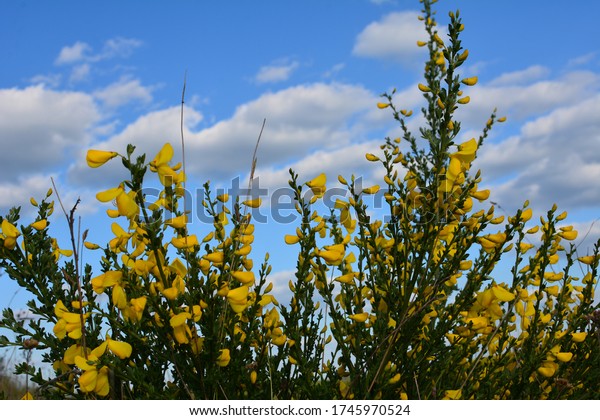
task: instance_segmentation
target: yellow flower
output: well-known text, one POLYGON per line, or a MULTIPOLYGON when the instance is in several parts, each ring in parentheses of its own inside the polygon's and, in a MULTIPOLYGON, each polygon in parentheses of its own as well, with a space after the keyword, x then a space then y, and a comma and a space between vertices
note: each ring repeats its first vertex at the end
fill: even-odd
POLYGON ((350 318, 356 322, 361 323, 362 323, 366 321, 368 317, 368 313, 364 312, 362 313, 349 315, 349 319, 350 318))
POLYGON ((600 258, 600 254, 598 255, 593 255, 581 257, 577 258, 580 262, 587 265, 591 265, 595 263, 600 258))
POLYGON ((199 243, 196 235, 195 234, 184 237, 174 238, 172 238, 171 243, 175 248, 182 249, 186 249, 191 250, 195 246, 199 246, 199 243))
POLYGON ((244 284, 253 284, 255 280, 255 276, 253 272, 236 271, 232 271, 234 272, 231 272, 232 277, 237 280, 244 284))
POLYGON ((21 399, 22 400, 34 400, 33 396, 30 392, 26 392, 21 399))
POLYGON ((91 250, 95 250, 100 248, 100 246, 94 243, 86 241, 84 241, 84 245, 87 249, 91 250))
POLYGON ((224 256, 223 252, 214 252, 206 255, 202 257, 204 259, 212 263, 222 263, 224 260, 224 256))
POLYGON ((295 235, 285 235, 284 240, 286 244, 291 245, 295 244, 299 242, 299 237, 295 235))
POLYGON ((366 158, 368 161, 375 162, 381 160, 377 156, 370 153, 366 153, 366 158))
POLYGON ((95 150, 88 150, 86 157, 86 161, 89 166, 93 168, 97 168, 113 158, 119 154, 116 152, 105 151, 95 150))
POLYGON ((185 227, 188 221, 188 218, 186 214, 184 214, 177 217, 171 219, 165 222, 165 224, 172 227, 176 229, 180 229, 185 227))
POLYGON ((362 189, 362 193, 368 195, 376 194, 379 190, 380 189, 379 185, 375 185, 370 187, 362 189))
POLYGON ((91 281, 94 292, 98 294, 102 294, 107 287, 111 287, 121 282, 123 275, 123 271, 108 271, 92 279, 91 281))
POLYGON ((478 78, 477 76, 473 76, 473 77, 466 78, 462 80, 462 83, 468 86, 472 86, 476 84, 478 82, 478 78))
POLYGON ((418 85, 418 89, 422 91, 423 92, 431 92, 431 89, 427 86, 424 85, 420 83, 418 85))
POLYGON ((262 201, 261 198, 255 198, 253 199, 245 200, 242 204, 249 207, 254 208, 258 208, 261 204, 262 201))
POLYGON ((576 342, 577 343, 583 342, 586 338, 587 337, 587 333, 585 332, 580 332, 576 333, 572 333, 572 341, 576 342))
POLYGON ((140 322, 147 302, 147 297, 143 296, 142 297, 130 299, 128 307, 123 311, 123 315, 124 319, 133 322, 140 322))
POLYGON ((560 352, 556 354, 556 357, 559 361, 564 362, 568 362, 572 359, 573 355, 572 352, 560 352))
POLYGON ((491 288, 493 289, 492 290, 494 295, 499 301, 503 302, 507 302, 511 301, 515 299, 515 295, 507 290, 501 286, 497 285, 496 285, 491 288))
POLYGON ((106 342, 109 350, 121 359, 127 358, 131 356, 132 351, 132 347, 129 343, 120 341, 114 340, 107 336, 106 342))
POLYGON ((116 197, 116 202, 118 210, 120 215, 131 219, 139 213, 139 207, 135 201, 135 192, 131 191, 127 193, 124 192, 116 197))
POLYGON ((47 220, 45 219, 41 219, 43 220, 40 220, 31 224, 31 228, 32 227, 37 230, 40 231, 46 228, 47 226, 47 220))
POLYGON ((5 219, 3 219, 1 224, 2 236, 4 236, 4 245, 6 248, 11 250, 15 248, 16 244, 16 240, 20 233, 16 227, 5 219))
POLYGON ((280 347, 284 345, 287 341, 287 337, 283 332, 281 328, 277 327, 271 331, 271 342, 276 345, 280 347))
POLYGON ((383 103, 379 102, 378 104, 377 102, 377 107, 380 109, 384 109, 388 107, 389 107, 389 103, 383 103))
POLYGON ((355 273, 351 272, 335 278, 334 280, 339 282, 342 283, 349 284, 353 284, 353 280, 355 275, 355 273))
POLYGON ((578 232, 575 230, 566 230, 566 228, 560 228, 562 229, 560 230, 565 229, 565 230, 557 234, 559 236, 566 240, 571 241, 575 240, 577 238, 578 232))
POLYGON ((470 196, 478 200, 478 201, 482 202, 488 199, 490 195, 490 190, 488 189, 484 190, 477 191, 470 193, 470 196))
POLYGON ((122 186, 117 187, 97 193, 96 196, 97 200, 103 202, 109 202, 115 199, 121 194, 125 191, 124 190, 122 186))
POLYGON ((470 97, 468 96, 462 98, 457 101, 460 104, 468 104, 470 101, 470 97))
POLYGON ((324 259, 327 264, 332 265, 338 265, 342 263, 345 249, 343 244, 338 244, 334 245, 326 246, 325 245, 324 250, 316 250, 316 255, 324 259))
POLYGON ((227 291, 227 299, 232 309, 235 313, 239 313, 243 312, 246 308, 248 304, 247 297, 248 299, 249 287, 246 285, 227 291))
POLYGON ((557 273, 549 272, 545 272, 544 275, 544 279, 546 279, 548 281, 557 281, 562 279, 564 275, 564 273, 562 272, 557 273))
POLYGON ((188 312, 183 312, 172 316, 170 320, 170 324, 173 329, 174 337, 177 342, 181 344, 185 344, 189 343, 189 339, 191 336, 191 331, 186 321, 192 318, 192 315, 188 312))
POLYGON ((322 197, 326 190, 326 174, 322 173, 305 184, 310 188, 315 197, 322 197))
POLYGON ((445 391, 443 399, 452 400, 457 400, 461 399, 462 395, 462 391, 459 389, 457 390, 449 390, 445 391))
POLYGON ((94 392, 100 396, 104 396, 108 395, 110 388, 108 378, 108 366, 103 366, 98 371, 97 367, 98 359, 96 355, 90 354, 87 359, 80 356, 75 356, 75 363, 84 373, 79 377, 78 382, 82 392, 87 393, 94 392))
POLYGON ((58 320, 53 329, 53 331, 58 338, 62 340, 67 335, 71 338, 76 340, 82 337, 82 325, 81 321, 87 319, 91 313, 82 314, 69 312, 62 300, 58 300, 54 308, 54 312, 58 319, 58 320))
POLYGON ((173 158, 174 152, 173 148, 170 143, 166 143, 161 149, 154 159, 150 164, 151 171, 157 172, 160 167, 167 165, 171 160, 173 158))
POLYGON ((217 357, 216 364, 221 367, 225 367, 229 364, 230 360, 230 350, 228 349, 221 349, 220 352, 219 356, 217 357))

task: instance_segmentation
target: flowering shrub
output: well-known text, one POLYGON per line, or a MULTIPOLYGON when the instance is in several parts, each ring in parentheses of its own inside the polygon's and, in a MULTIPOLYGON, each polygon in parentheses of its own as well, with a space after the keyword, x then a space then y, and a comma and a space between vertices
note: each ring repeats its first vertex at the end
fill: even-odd
POLYGON ((593 301, 600 257, 598 241, 592 255, 578 257, 572 242, 578 234, 571 226, 558 226, 567 217, 554 206, 537 224, 531 223, 532 212, 527 203, 511 217, 498 216, 493 205, 487 205, 490 192, 479 188, 482 177, 470 169, 492 125, 504 121, 493 112, 478 139, 459 140, 460 124, 453 116, 456 110, 470 101, 463 91, 477 82, 477 77, 460 78, 458 70, 468 56, 458 37, 464 28, 458 13, 450 13, 447 42, 440 38, 430 0, 424 0, 422 17, 429 39, 418 44, 430 51, 420 89, 427 101, 419 140, 406 126, 412 112, 398 107, 389 93, 377 107, 391 112, 403 131, 402 139, 386 139, 380 150, 366 155, 366 159, 386 170, 381 184, 362 189, 353 177, 338 177, 349 193, 336 201, 329 214, 320 214, 315 206, 327 193, 325 174, 303 183, 292 169, 290 182, 301 223, 281 240, 298 250, 295 278, 290 280, 291 302, 278 302, 271 292, 269 255, 260 264, 251 259, 254 225, 249 210, 261 205, 260 198, 241 202, 226 194, 215 196, 207 182, 202 206, 214 222, 192 231, 185 208, 185 176, 183 164, 172 164, 173 147, 167 143, 149 163, 130 146, 125 153, 89 150, 86 163, 95 169, 118 157, 131 175, 119 185, 97 194, 99 202, 115 204, 108 212, 114 237, 106 245, 95 245, 76 232, 75 208, 65 213, 71 230, 71 249, 62 249, 49 232, 54 205, 52 190, 39 203, 31 199, 39 214, 32 223, 19 224, 19 208, 1 218, 0 265, 13 280, 34 295, 27 307, 37 317, 27 323, 17 320, 10 309, 4 310, 0 326, 14 332, 15 340, 1 337, 0 345, 36 349, 52 367, 51 375, 24 362, 16 368, 37 384, 37 398, 281 399, 402 399, 600 398, 600 311, 593 301), (383 193, 387 216, 383 221, 369 216, 364 196, 383 193), (162 190, 154 203, 142 192, 148 170, 158 176, 162 190), (496 280, 491 273, 503 257, 514 260, 510 275, 496 280), (97 253, 99 272, 81 262, 83 247, 97 253))

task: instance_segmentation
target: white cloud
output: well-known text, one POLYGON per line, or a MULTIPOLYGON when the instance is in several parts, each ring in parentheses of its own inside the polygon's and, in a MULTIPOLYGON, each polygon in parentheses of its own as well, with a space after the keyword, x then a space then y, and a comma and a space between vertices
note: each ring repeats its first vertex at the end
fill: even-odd
POLYGON ((9 208, 19 205, 22 206, 22 211, 28 213, 33 214, 33 209, 29 202, 30 197, 34 197, 37 200, 43 198, 48 190, 51 186, 51 182, 50 175, 38 174, 23 174, 16 180, 12 182, 0 182, 0 214, 4 215, 9 208))
POLYGON ((525 69, 501 74, 501 75, 489 82, 489 86, 520 86, 525 85, 533 81, 537 81, 548 76, 550 72, 548 68, 538 65, 534 65, 525 69))
POLYGON ((137 102, 148 103, 152 101, 152 88, 143 86, 138 79, 130 80, 126 78, 123 78, 117 82, 113 83, 106 87, 95 92, 94 96, 104 102, 105 105, 109 107, 114 108, 133 102, 137 102))
POLYGON ((290 63, 274 64, 270 65, 261 67, 255 77, 255 81, 260 84, 267 83, 272 83, 285 81, 289 79, 292 73, 299 65, 298 61, 294 61, 290 63))
POLYGON ((564 210, 594 208, 600 201, 600 191, 597 187, 597 181, 600 177, 600 122, 597 117, 600 113, 600 93, 592 97, 574 104, 556 108, 551 112, 526 123, 518 135, 501 142, 484 145, 478 160, 478 166, 482 167, 484 180, 492 184, 493 199, 510 210, 514 210, 528 198, 537 209, 549 209, 555 202, 564 210))
POLYGON ((324 71, 323 77, 328 78, 334 77, 335 76, 341 72, 346 66, 346 64, 344 63, 337 63, 325 72, 324 71))
POLYGON ((71 64, 76 62, 85 60, 87 58, 86 53, 91 51, 91 47, 85 42, 78 41, 71 46, 66 46, 62 48, 58 56, 55 61, 55 64, 59 65, 64 64, 71 64))
POLYGON ((131 38, 117 37, 107 40, 104 45, 102 52, 98 55, 94 57, 94 61, 102 60, 117 57, 125 58, 130 56, 134 50, 142 46, 143 45, 142 41, 131 38))
POLYGON ((594 51, 574 58, 568 61, 567 63, 567 67, 573 67, 582 66, 587 64, 593 61, 597 56, 598 55, 596 51, 594 51))
POLYGON ((480 80, 480 84, 470 88, 465 89, 465 95, 471 96, 471 102, 466 106, 459 109, 457 115, 460 120, 471 126, 479 127, 483 126, 493 109, 497 108, 500 115, 506 115, 510 120, 521 122, 540 116, 557 108, 579 103, 594 95, 600 85, 600 75, 585 71, 576 71, 564 74, 557 78, 534 79, 533 74, 544 74, 543 70, 534 66, 521 72, 515 72, 499 76, 493 83, 487 84, 480 80), (529 78, 529 83, 524 83, 517 74, 521 74, 524 79, 529 78), (504 81, 502 85, 498 85, 498 80, 504 81))
POLYGON ((28 81, 34 85, 41 85, 48 88, 55 88, 59 86, 63 77, 59 74, 41 74, 33 77, 28 81))
POLYGON ((0 155, 0 167, 2 167, 3 180, 11 182, 26 174, 30 174, 33 168, 36 172, 59 169, 70 160, 79 147, 84 147, 90 139, 89 131, 99 119, 99 113, 92 98, 84 93, 50 90, 41 85, 19 89, 0 89, 0 146, 3 151, 0 155))
POLYGON ((379 21, 369 24, 357 37, 353 50, 353 54, 358 56, 388 59, 396 60, 412 66, 416 63, 423 63, 417 58, 424 54, 424 51, 416 45, 416 41, 428 39, 422 23, 417 18, 419 14, 410 10, 409 12, 397 12, 389 14, 384 17, 379 21))
POLYGON ((63 47, 55 61, 56 65, 73 64, 80 62, 96 62, 114 58, 116 57, 125 58, 130 56, 136 48, 139 48, 143 43, 139 40, 131 38, 118 37, 106 40, 100 53, 93 54, 93 48, 88 44, 81 41, 76 41, 73 45, 63 47))
POLYGON ((84 63, 73 67, 69 79, 71 83, 74 83, 83 81, 87 79, 90 73, 91 69, 90 65, 88 63, 84 63))
MULTIPOLYGON (((350 168, 355 163, 340 152, 365 138, 364 118, 376 103, 376 96, 360 86, 318 83, 291 87, 277 92, 265 94, 254 100, 238 107, 232 117, 205 128, 195 129, 202 120, 202 114, 187 106, 184 112, 187 174, 203 182, 209 179, 214 182, 229 182, 236 177, 246 177, 250 167, 252 155, 263 118, 267 118, 267 124, 260 143, 257 175, 267 182, 268 174, 283 171, 312 155, 310 159, 303 162, 301 166, 303 171, 310 171, 318 166, 318 159, 334 156, 328 164, 333 168, 346 162, 350 168)), ((170 141, 179 151, 180 108, 174 107, 164 110, 151 112, 139 118, 119 133, 93 147, 123 152, 129 143, 139 146, 135 153, 146 153, 150 160, 164 143, 170 141)), ((89 169, 80 163, 71 168, 70 178, 75 182, 98 182, 93 179, 89 169)), ((364 152, 361 148, 358 158, 364 160, 364 152)), ((119 177, 112 171, 108 177, 119 177)), ((180 161, 180 153, 176 152, 176 159, 180 161)))

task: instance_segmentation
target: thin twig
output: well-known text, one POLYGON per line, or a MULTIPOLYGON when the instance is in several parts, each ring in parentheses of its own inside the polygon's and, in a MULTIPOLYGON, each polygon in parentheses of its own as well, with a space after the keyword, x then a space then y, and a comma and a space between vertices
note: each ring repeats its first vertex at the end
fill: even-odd
POLYGON ((185 192, 186 184, 186 161, 185 157, 186 155, 185 151, 184 130, 184 108, 186 87, 187 75, 187 70, 184 74, 184 78, 183 83, 181 100, 180 121, 180 134, 181 138, 182 158, 182 167, 184 175, 182 183, 183 184, 184 196, 183 198, 184 202, 184 214, 186 210, 186 196, 185 192))
MULTIPOLYGON (((60 195, 52 176, 51 181, 60 206, 67 220, 73 252, 73 257, 74 261, 76 281, 78 293, 78 298, 80 306, 80 319, 82 335, 82 345, 85 357, 87 358, 86 337, 86 333, 83 310, 83 294, 80 279, 78 249, 76 245, 74 230, 74 215, 77 207, 81 200, 79 197, 68 214, 65 208, 60 197, 60 195)), ((63 270, 66 280, 69 281, 66 277, 66 272, 63 270)))

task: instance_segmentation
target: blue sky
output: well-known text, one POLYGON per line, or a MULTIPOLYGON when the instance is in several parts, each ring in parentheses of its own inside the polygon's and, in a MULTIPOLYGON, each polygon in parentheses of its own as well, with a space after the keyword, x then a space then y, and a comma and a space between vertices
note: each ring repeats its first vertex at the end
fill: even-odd
MULTIPOLYGON (((415 85, 422 80, 424 51, 416 47, 416 39, 424 39, 422 26, 416 18, 420 5, 416 0, 278 1, 212 1, 161 1, 10 1, 0 2, 0 122, 0 213, 17 204, 29 209, 29 197, 43 198, 54 176, 67 207, 79 197, 83 228, 90 228, 90 240, 103 243, 110 223, 103 215, 106 207, 95 202, 95 192, 116 186, 124 175, 116 161, 94 171, 85 165, 86 149, 99 148, 123 152, 129 142, 152 157, 167 140, 178 147, 181 88, 187 72, 185 128, 189 189, 199 188, 208 178, 217 186, 228 187, 238 176, 245 185, 253 148, 264 117, 267 121, 258 156, 259 185, 271 192, 287 185, 287 168, 294 167, 304 182, 324 171, 332 181, 338 174, 362 176, 367 184, 376 182, 381 170, 364 160, 364 153, 375 150, 385 136, 397 136, 398 129, 387 112, 376 109, 379 94, 397 87, 396 103, 417 113, 423 101, 415 85)), ((441 0, 436 6, 440 25, 447 22, 447 11, 459 9, 464 20, 463 45, 471 52, 463 76, 479 76, 479 84, 468 91, 473 101, 461 110, 465 141, 477 135, 495 106, 509 121, 496 127, 478 157, 485 186, 492 188, 492 199, 510 214, 528 198, 537 215, 547 211, 555 201, 572 216, 570 220, 580 231, 584 251, 600 233, 600 226, 592 224, 600 215, 600 58, 596 39, 599 2, 441 0)), ((294 249, 283 245, 283 235, 294 231, 296 225, 284 225, 271 221, 257 227, 256 262, 269 250, 276 287, 285 288, 295 263, 294 249)), ((0 306, 23 307, 24 296, 13 298, 15 288, 4 276, 0 278, 0 306)), ((65 223, 56 211, 53 234, 60 236, 65 223)), ((419 117, 414 117, 411 127, 417 132, 419 117)), ((209 228, 197 225, 199 236, 209 228)))

